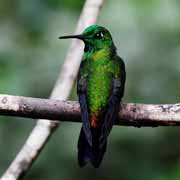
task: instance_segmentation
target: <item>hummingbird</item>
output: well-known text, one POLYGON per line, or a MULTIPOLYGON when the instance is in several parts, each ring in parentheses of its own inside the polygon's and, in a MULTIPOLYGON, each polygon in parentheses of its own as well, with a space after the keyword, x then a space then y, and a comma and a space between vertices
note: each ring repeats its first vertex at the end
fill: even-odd
POLYGON ((91 163, 93 167, 98 168, 102 161, 107 145, 107 139, 115 121, 118 115, 120 104, 122 98, 124 93, 125 81, 126 78, 125 65, 122 59, 117 55, 116 48, 113 41, 112 37, 109 31, 104 27, 97 25, 91 25, 84 30, 82 34, 77 35, 63 36, 59 37, 60 39, 75 38, 82 40, 85 44, 84 48, 84 52, 80 66, 79 72, 77 78, 77 92, 80 105, 81 112, 82 126, 79 137, 78 144, 78 163, 81 168, 89 162, 91 163))

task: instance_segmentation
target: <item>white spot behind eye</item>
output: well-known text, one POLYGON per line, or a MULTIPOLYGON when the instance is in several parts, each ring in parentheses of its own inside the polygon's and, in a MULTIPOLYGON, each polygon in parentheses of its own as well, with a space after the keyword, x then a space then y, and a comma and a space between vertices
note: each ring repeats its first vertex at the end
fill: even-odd
POLYGON ((102 38, 104 36, 103 32, 100 32, 100 37, 102 38))

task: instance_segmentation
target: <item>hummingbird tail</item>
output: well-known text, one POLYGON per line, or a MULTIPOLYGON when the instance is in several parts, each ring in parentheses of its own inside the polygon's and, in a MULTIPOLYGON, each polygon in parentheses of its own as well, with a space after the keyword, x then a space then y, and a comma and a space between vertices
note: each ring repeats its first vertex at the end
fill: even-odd
POLYGON ((86 165, 89 161, 94 166, 92 167, 98 168, 103 158, 104 154, 106 150, 107 142, 105 142, 103 146, 100 148, 96 143, 91 146, 89 144, 84 133, 83 128, 81 128, 81 130, 78 142, 78 162, 80 167, 82 167, 86 165))

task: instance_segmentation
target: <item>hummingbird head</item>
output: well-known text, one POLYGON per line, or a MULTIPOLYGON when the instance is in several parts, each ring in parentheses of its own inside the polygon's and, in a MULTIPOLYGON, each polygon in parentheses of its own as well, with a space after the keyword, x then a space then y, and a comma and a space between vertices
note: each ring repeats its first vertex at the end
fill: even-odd
POLYGON ((105 28, 101 26, 97 25, 93 25, 88 27, 82 32, 84 33, 77 35, 63 36, 59 37, 59 39, 76 38, 82 40, 85 44, 85 46, 84 51, 86 52, 97 51, 106 48, 111 49, 112 47, 115 51, 115 48, 110 32, 105 28))

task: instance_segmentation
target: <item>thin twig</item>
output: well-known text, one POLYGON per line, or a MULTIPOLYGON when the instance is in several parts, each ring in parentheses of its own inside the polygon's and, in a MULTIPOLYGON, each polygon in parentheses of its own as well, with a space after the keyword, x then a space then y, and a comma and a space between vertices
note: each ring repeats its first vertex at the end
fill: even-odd
MULTIPOLYGON (((40 153, 47 141, 59 124, 58 121, 39 120, 34 128, 20 151, 14 160, 1 178, 1 180, 15 180, 19 179, 24 176, 40 153)), ((82 43, 77 40, 73 40, 70 48, 59 76, 56 84, 52 92, 51 97, 53 99, 66 100, 69 95, 79 68, 80 63, 83 51, 82 52, 83 47, 82 43)), ((98 15, 103 4, 104 0, 86 0, 85 4, 79 19, 75 33, 79 33, 83 31, 86 27, 95 23, 97 19, 98 15)))
MULTIPOLYGON (((17 96, 5 95, 0 95, 0 115, 15 116, 22 117, 51 119, 51 121, 56 120, 66 121, 71 122, 81 122, 80 113, 80 108, 78 103, 74 101, 68 101, 54 100, 35 98, 17 96)), ((149 126, 153 127, 158 126, 180 126, 180 104, 175 104, 153 105, 142 104, 128 103, 122 103, 120 109, 119 116, 116 122, 116 125, 121 125, 139 127, 149 126)))

